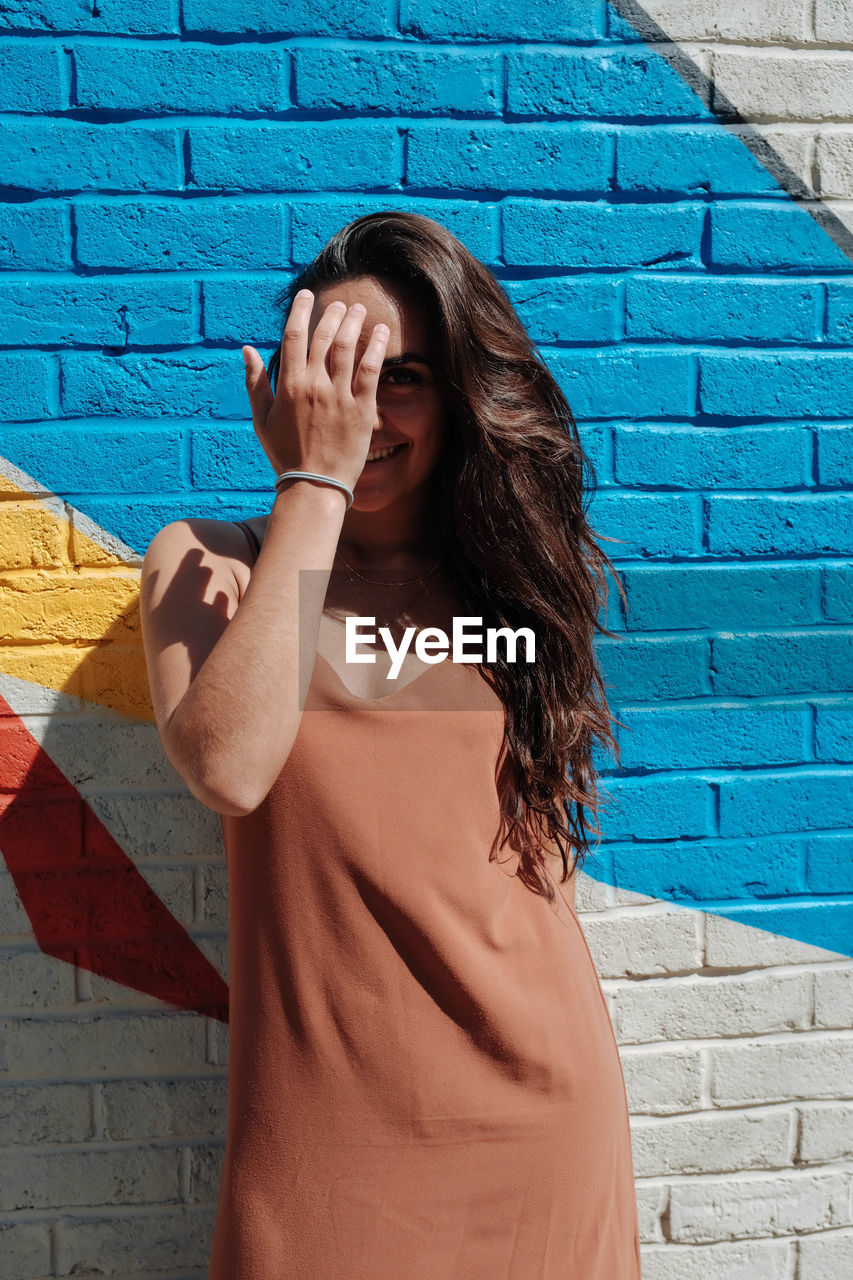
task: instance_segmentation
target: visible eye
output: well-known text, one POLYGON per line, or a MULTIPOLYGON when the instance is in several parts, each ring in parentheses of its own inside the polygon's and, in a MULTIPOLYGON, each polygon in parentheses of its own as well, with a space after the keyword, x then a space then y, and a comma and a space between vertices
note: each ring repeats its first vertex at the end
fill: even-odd
POLYGON ((422 378, 417 373, 410 369, 404 368, 398 368, 390 371, 386 377, 386 381, 393 379, 401 379, 402 381, 394 385, 406 385, 421 382, 422 378))

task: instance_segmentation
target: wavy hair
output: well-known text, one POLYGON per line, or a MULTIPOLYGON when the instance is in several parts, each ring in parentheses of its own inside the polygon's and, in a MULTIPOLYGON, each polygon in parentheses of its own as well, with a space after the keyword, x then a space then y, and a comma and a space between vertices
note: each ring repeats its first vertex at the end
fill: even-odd
MULTIPOLYGON (((446 228, 424 215, 388 210, 362 216, 342 228, 274 300, 286 315, 299 289, 319 290, 368 275, 413 286, 433 320, 439 369, 449 415, 445 447, 435 475, 442 556, 472 615, 482 617, 485 626, 534 628, 537 661, 511 664, 501 657, 479 670, 505 706, 505 729, 495 773, 502 820, 488 857, 507 844, 520 855, 517 873, 527 886, 553 902, 555 894, 543 852, 545 842, 560 851, 563 884, 582 865, 589 848, 589 833, 602 837, 596 818, 603 803, 592 758, 594 739, 620 757, 593 643, 595 630, 613 637, 596 616, 609 597, 604 568, 613 571, 623 602, 626 594, 610 560, 598 546, 585 514, 584 484, 591 499, 597 477, 582 449, 570 407, 496 277, 446 228)), ((274 388, 279 358, 277 349, 267 368, 274 388)))

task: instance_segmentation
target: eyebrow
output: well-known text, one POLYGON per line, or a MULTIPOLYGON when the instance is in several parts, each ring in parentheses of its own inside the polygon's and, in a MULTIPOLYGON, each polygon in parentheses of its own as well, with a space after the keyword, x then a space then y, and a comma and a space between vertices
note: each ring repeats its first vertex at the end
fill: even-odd
POLYGON ((396 356, 390 357, 383 361, 383 368, 392 367, 412 362, 425 364, 428 367, 432 367, 430 363, 423 354, 412 351, 408 351, 396 356))

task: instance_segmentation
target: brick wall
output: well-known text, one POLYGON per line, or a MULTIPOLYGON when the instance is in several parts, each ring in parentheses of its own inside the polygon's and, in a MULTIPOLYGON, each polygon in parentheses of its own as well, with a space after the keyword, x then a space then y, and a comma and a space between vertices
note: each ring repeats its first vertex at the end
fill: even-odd
POLYGON ((90 1274, 201 1280, 206 1272, 225 1126, 227 885, 217 820, 191 797, 162 754, 148 701, 136 608, 140 559, 155 530, 181 515, 239 518, 269 507, 271 471, 248 422, 240 344, 270 353, 281 332, 271 297, 341 224, 372 208, 410 208, 440 219, 497 273, 568 396, 600 481, 590 517, 620 569, 630 606, 605 619, 620 637, 598 644, 624 753, 618 773, 607 760, 605 839, 581 876, 577 901, 615 1023, 630 1101, 646 1280, 844 1280, 853 1270, 853 750, 853 574, 851 358, 853 339, 853 4, 848 0, 724 0, 472 2, 314 5, 255 0, 9 1, 0 10, 0 478, 0 762, 0 965, 0 1274, 7 1280, 90 1274))

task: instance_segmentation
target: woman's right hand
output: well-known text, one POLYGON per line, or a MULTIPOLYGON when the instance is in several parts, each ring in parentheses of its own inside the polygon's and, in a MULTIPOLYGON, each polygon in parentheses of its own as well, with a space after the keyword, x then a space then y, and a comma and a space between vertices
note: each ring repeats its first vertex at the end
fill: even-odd
POLYGON ((251 406, 254 430, 277 475, 286 470, 308 470, 340 480, 352 490, 362 472, 376 424, 376 391, 389 336, 387 326, 376 324, 353 378, 354 351, 366 313, 364 306, 332 302, 326 308, 315 329, 308 355, 307 338, 315 298, 311 290, 301 290, 293 301, 283 334, 275 396, 271 389, 262 358, 252 346, 243 346, 247 392, 251 406))

